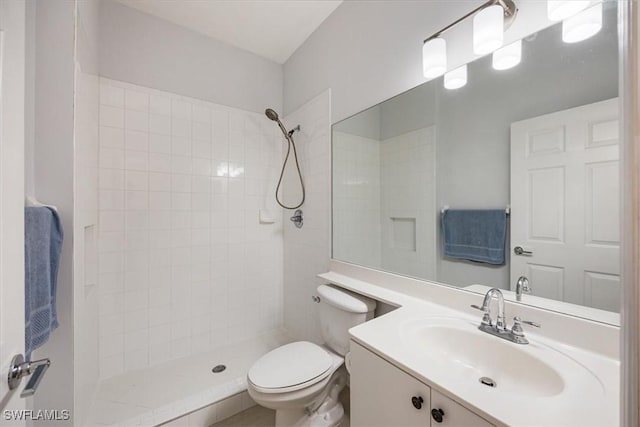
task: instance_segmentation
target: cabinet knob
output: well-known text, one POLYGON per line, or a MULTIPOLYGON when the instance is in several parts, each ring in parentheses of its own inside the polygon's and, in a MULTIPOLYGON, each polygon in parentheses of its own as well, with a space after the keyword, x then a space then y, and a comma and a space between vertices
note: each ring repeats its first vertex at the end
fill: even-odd
POLYGON ((419 410, 422 408, 422 405, 424 401, 422 397, 420 396, 413 396, 411 399, 411 401, 414 407, 419 410))
POLYGON ((436 423, 441 423, 443 422, 444 412, 443 410, 438 408, 438 409, 435 408, 431 410, 431 415, 433 419, 436 423))

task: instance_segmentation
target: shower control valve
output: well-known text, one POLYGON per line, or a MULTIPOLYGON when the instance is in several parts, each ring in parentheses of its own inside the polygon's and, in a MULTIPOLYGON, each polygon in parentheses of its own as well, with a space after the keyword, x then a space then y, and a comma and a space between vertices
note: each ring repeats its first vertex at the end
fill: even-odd
POLYGON ((298 209, 294 212, 294 215, 290 219, 294 224, 297 228, 301 228, 303 225, 303 214, 302 210, 298 209))

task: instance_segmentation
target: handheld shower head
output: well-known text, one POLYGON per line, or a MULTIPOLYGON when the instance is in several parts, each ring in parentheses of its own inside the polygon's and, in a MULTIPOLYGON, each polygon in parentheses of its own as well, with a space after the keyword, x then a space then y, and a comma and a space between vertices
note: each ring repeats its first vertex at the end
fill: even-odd
POLYGON ((270 120, 275 121, 279 121, 279 117, 278 115, 273 109, 269 108, 265 110, 265 114, 270 120))
POLYGON ((291 136, 280 120, 277 112, 271 108, 267 108, 265 111, 265 115, 271 120, 277 123, 279 127, 288 140, 291 136))
POLYGON ((268 108, 264 111, 267 118, 277 123, 277 124, 285 137, 287 141, 287 150, 276 189, 275 194, 277 203, 284 208, 289 209, 298 209, 305 202, 306 193, 298 159, 296 148, 293 138, 293 133, 300 130, 300 125, 298 125, 294 128, 288 131, 284 126, 280 120, 277 112, 270 108, 268 108), (295 206, 287 206, 282 203, 279 197, 279 192, 288 159, 291 151, 293 151, 296 167, 300 181, 300 183, 302 194, 300 203, 295 206))

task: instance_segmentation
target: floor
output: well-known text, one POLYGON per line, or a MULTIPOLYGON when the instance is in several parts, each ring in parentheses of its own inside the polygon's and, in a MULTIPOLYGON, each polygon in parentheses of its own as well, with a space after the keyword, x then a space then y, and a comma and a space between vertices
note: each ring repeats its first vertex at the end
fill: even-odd
POLYGON ((225 420, 215 424, 211 427, 273 427, 275 424, 275 411, 257 405, 225 420))
POLYGON ((96 426, 137 425, 157 425, 246 390, 246 374, 250 366, 260 357, 272 349, 289 342, 289 338, 283 332, 274 332, 260 337, 205 353, 171 361, 142 370, 136 371, 101 381, 96 392, 96 397, 90 411, 91 416, 86 424, 96 426), (225 364, 227 368, 223 373, 213 374, 210 369, 220 363, 225 364))
MULTIPOLYGON (((275 427, 275 411, 257 405, 211 426, 212 427, 275 427)), ((345 409, 345 418, 339 427, 350 427, 350 400, 349 389, 347 386, 340 395, 340 401, 342 402, 345 409)))

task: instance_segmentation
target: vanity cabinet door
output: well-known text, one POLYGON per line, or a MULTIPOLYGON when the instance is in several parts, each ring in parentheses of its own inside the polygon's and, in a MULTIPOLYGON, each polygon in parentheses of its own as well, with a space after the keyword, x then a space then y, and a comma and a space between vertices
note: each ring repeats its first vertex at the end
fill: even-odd
POLYGON ((444 396, 436 391, 431 389, 431 427, 493 427, 493 425, 449 398, 444 396))
POLYGON ((373 353, 352 341, 351 346, 350 378, 351 406, 351 427, 430 427, 430 388, 373 353))

